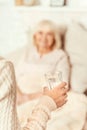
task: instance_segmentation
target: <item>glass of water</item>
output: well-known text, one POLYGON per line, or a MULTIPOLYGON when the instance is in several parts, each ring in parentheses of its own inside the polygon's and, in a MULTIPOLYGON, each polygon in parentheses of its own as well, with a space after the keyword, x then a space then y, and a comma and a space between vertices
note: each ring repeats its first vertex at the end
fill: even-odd
POLYGON ((52 89, 58 85, 62 82, 62 72, 60 71, 58 71, 54 73, 50 72, 45 73, 45 78, 47 85, 49 89, 52 89))

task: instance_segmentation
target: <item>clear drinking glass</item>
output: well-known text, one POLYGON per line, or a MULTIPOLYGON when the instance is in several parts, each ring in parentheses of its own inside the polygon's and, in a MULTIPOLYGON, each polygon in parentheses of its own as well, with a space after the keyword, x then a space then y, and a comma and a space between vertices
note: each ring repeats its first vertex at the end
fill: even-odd
POLYGON ((52 89, 58 85, 62 82, 62 72, 60 71, 58 71, 54 73, 50 72, 48 72, 45 74, 45 78, 47 85, 49 89, 52 89))

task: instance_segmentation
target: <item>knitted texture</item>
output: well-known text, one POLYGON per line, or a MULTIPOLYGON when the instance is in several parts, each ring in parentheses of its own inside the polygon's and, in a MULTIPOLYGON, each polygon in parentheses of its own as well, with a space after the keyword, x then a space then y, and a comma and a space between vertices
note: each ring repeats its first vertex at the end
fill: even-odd
POLYGON ((56 108, 56 104, 54 102, 50 97, 46 96, 42 97, 39 102, 34 109, 32 113, 32 116, 28 119, 27 124, 23 127, 25 128, 21 128, 17 117, 16 106, 16 85, 15 74, 12 63, 4 60, 1 60, 0 63, 0 130, 44 130, 46 128, 46 124, 50 116, 51 109, 52 110, 56 108))
POLYGON ((1 60, 0 63, 0 130, 19 130, 19 126, 17 117, 16 108, 16 85, 14 73, 13 67, 12 63, 9 62, 4 60, 1 60))

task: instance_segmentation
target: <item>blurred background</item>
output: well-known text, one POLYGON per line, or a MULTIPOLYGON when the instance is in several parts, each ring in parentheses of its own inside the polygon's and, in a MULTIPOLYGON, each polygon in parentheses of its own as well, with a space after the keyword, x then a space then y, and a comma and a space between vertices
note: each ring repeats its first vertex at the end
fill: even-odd
POLYGON ((86 27, 87 19, 87 1, 85 0, 64 0, 45 0, 47 1, 41 0, 4 0, 0 0, 0 39, 0 55, 4 56, 13 51, 25 45, 28 41, 28 36, 30 35, 27 35, 31 30, 34 25, 39 21, 43 19, 49 19, 54 21, 59 24, 69 24, 70 21, 78 21, 85 25, 86 27))

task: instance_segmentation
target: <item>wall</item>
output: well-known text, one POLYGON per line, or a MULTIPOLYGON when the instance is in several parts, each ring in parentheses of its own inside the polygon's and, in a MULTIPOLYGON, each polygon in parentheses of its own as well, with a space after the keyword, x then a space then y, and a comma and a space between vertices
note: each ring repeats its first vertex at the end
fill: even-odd
POLYGON ((0 31, 1 29, 0 34, 0 55, 3 55, 10 52, 11 51, 12 51, 17 48, 23 45, 24 43, 25 45, 25 41, 26 37, 25 39, 26 36, 22 27, 22 25, 20 21, 20 17, 13 8, 4 8, 0 10, 0 31))
POLYGON ((74 9, 66 8, 52 8, 54 9, 49 8, 31 7, 23 7, 5 6, 1 5, 0 8, 0 42, 0 55, 4 56, 8 53, 15 50, 15 49, 19 48, 27 43, 27 31, 31 31, 32 27, 39 21, 43 19, 48 19, 52 20, 58 24, 67 24, 71 21, 74 20, 78 21, 82 21, 86 26, 87 28, 87 12, 84 8, 80 9, 79 10, 75 8, 75 11, 74 9))

